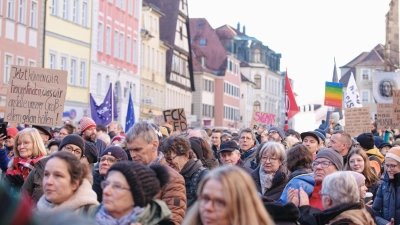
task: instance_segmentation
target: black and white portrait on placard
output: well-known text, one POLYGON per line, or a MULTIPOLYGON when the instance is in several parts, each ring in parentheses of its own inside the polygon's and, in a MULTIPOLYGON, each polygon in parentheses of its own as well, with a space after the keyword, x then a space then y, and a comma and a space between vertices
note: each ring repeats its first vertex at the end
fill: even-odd
POLYGON ((392 103, 393 94, 393 90, 398 89, 400 82, 400 73, 394 72, 375 72, 373 79, 373 94, 375 99, 377 103, 392 103))

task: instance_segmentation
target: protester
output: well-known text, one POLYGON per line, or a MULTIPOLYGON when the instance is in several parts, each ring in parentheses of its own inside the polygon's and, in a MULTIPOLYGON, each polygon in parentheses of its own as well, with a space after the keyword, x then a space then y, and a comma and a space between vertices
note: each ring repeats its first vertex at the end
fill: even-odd
POLYGON ((280 143, 281 143, 285 140, 286 136, 284 131, 279 127, 273 126, 274 127, 270 127, 269 132, 269 141, 274 141, 280 143))
POLYGON ((82 137, 85 142, 90 142, 94 143, 96 147, 97 155, 101 155, 105 148, 106 148, 106 144, 101 140, 96 138, 96 124, 91 118, 87 117, 83 117, 80 121, 79 126, 80 124, 80 132, 82 137))
POLYGON ((107 148, 111 143, 111 140, 108 134, 104 133, 100 133, 102 134, 96 135, 98 140, 102 140, 105 144, 107 148))
POLYGON ((378 147, 380 152, 383 156, 386 156, 387 152, 393 147, 390 143, 385 142, 381 143, 378 147))
POLYGON ((210 170, 218 167, 219 166, 219 162, 214 156, 210 146, 204 139, 195 137, 188 138, 191 145, 191 150, 193 151, 194 155, 193 154, 193 159, 200 159, 204 167, 210 170))
MULTIPOLYGON (((0 139, 0 166, 2 173, 0 174, 5 174, 8 168, 8 165, 10 160, 14 155, 14 150, 13 152, 14 144, 15 140, 14 139, 19 131, 14 127, 8 127, 7 129, 6 127, 7 133, 7 137, 2 136, 0 139)), ((4 176, 5 175, 1 176, 4 177, 4 176)))
POLYGON ((289 136, 287 137, 286 137, 285 141, 286 145, 286 149, 290 149, 290 148, 294 147, 295 144, 300 143, 298 139, 294 137, 290 136, 289 136))
POLYGON ((74 133, 76 128, 70 123, 65 124, 62 128, 61 126, 61 128, 58 136, 61 140, 68 135, 72 134, 74 133))
POLYGON ((12 163, 7 170, 5 179, 9 182, 14 190, 18 191, 25 181, 37 162, 43 157, 47 155, 46 149, 39 133, 36 128, 26 128, 18 133, 15 138, 14 151, 14 158, 12 159, 12 163))
POLYGON ((197 189, 198 185, 203 178, 209 171, 203 167, 201 160, 196 160, 190 157, 191 144, 187 139, 182 137, 176 136, 170 136, 161 143, 158 149, 160 151, 163 153, 167 162, 168 166, 172 168, 178 172, 184 177, 186 190, 187 204, 188 209, 196 200, 197 198, 197 189))
POLYGON ((102 134, 107 134, 108 136, 108 132, 107 127, 101 124, 98 124, 96 127, 96 136, 100 136, 102 134))
POLYGON ((320 144, 320 139, 317 133, 312 131, 308 131, 310 132, 305 132, 301 133, 301 138, 303 142, 303 145, 305 145, 313 156, 315 156, 317 151, 319 150, 320 144))
POLYGON ((372 122, 371 125, 371 133, 375 136, 380 136, 379 133, 378 131, 377 133, 377 126, 376 122, 372 122))
POLYGON ((101 182, 105 180, 105 177, 110 167, 114 164, 121 161, 128 160, 128 157, 126 153, 121 147, 117 146, 110 146, 105 149, 100 157, 99 167, 95 167, 92 173, 94 182, 93 183, 92 188, 96 193, 98 202, 102 202, 102 197, 103 195, 101 186, 101 182))
POLYGON ((344 165, 346 165, 348 160, 348 154, 352 146, 352 139, 350 134, 344 131, 340 130, 335 130, 337 131, 334 131, 330 139, 330 142, 328 143, 328 147, 333 149, 340 153, 341 156, 342 154, 343 160, 344 165))
POLYGON ((114 131, 117 137, 118 136, 125 136, 123 127, 121 123, 114 121, 110 123, 109 128, 110 131, 114 131))
POLYGON ((123 141, 124 137, 120 136, 117 136, 113 137, 111 141, 111 145, 118 145, 123 141))
MULTIPOLYGON (((127 147, 133 160, 145 165, 156 164, 166 165, 166 161, 163 153, 158 151, 159 144, 159 140, 161 134, 157 129, 157 125, 144 121, 142 122, 138 122, 133 125, 127 133, 125 139, 127 142, 127 147)), ((168 167, 168 171, 170 178, 169 182, 161 189, 161 191, 156 198, 165 201, 172 213, 172 221, 177 225, 181 223, 186 212, 186 192, 184 178, 177 172, 171 168, 168 167)))
POLYGON ((372 208, 376 215, 377 225, 396 224, 400 224, 400 205, 398 204, 400 201, 400 197, 398 193, 400 192, 400 147, 392 147, 386 155, 384 164, 385 172, 384 178, 376 193, 376 196, 372 208))
POLYGON ((10 158, 14 155, 14 148, 15 138, 18 132, 17 128, 10 126, 11 127, 7 127, 7 137, 6 137, 4 145, 5 145, 7 152, 8 152, 7 157, 10 158))
POLYGON ((58 148, 60 143, 60 140, 58 139, 54 139, 50 141, 47 147, 49 151, 49 153, 50 155, 54 153, 58 152, 58 148))
POLYGON ((318 136, 320 140, 320 149, 322 149, 326 147, 326 134, 324 130, 320 129, 315 129, 314 131, 318 136))
POLYGON ((244 128, 240 130, 239 137, 239 143, 241 155, 241 159, 242 159, 245 166, 246 167, 252 169, 251 161, 253 161, 255 157, 255 154, 256 148, 254 145, 256 137, 254 132, 249 128, 244 128))
POLYGON ((349 160, 345 167, 345 170, 349 170, 357 172, 362 174, 365 178, 365 184, 368 189, 368 192, 371 192, 373 195, 373 200, 376 195, 376 192, 380 184, 380 180, 373 171, 370 165, 368 157, 364 151, 360 149, 354 149, 350 151, 349 156, 349 160))
POLYGON ((279 199, 279 202, 287 203, 287 193, 290 188, 298 189, 302 188, 307 194, 310 197, 313 191, 315 182, 312 170, 313 156, 306 146, 302 145, 298 145, 291 148, 286 151, 286 157, 287 155, 286 163, 286 167, 291 173, 289 177, 288 182, 279 199))
POLYGON ((382 174, 382 164, 384 160, 384 156, 379 152, 379 150, 374 148, 375 142, 375 141, 374 137, 372 133, 361 133, 357 138, 358 143, 359 141, 360 147, 361 149, 365 151, 369 158, 371 167, 374 169, 375 173, 378 177, 382 174))
POLYGON ((256 188, 249 175, 244 171, 237 167, 231 166, 225 167, 226 166, 210 171, 199 185, 198 201, 192 206, 181 225, 244 225, 250 224, 255 225, 270 225, 274 223, 266 211, 257 192, 256 188))
POLYGON ((301 140, 301 138, 300 134, 296 131, 292 129, 287 129, 285 132, 285 134, 286 138, 290 136, 291 137, 293 137, 297 139, 297 140, 301 140))
POLYGON ((335 132, 333 131, 338 131, 343 130, 342 126, 338 123, 340 116, 338 112, 333 112, 330 116, 329 124, 328 125, 325 129, 325 133, 333 134, 335 132))
POLYGON ((220 149, 221 139, 222 131, 220 130, 215 130, 213 131, 212 132, 211 139, 211 143, 212 149, 215 154, 216 156, 219 149, 220 149))
POLYGON ((232 135, 228 133, 223 133, 221 136, 221 143, 227 141, 229 141, 232 137, 232 135))
POLYGON ((222 163, 222 165, 229 166, 237 166, 243 169, 250 174, 252 170, 244 166, 244 164, 240 157, 240 153, 239 148, 236 142, 234 141, 226 141, 221 144, 220 149, 218 152, 219 155, 222 163))
POLYGON ((268 141, 269 137, 268 133, 270 132, 266 129, 265 129, 260 133, 259 137, 260 137, 259 143, 263 143, 268 141))
POLYGON ((108 171, 106 180, 102 181, 101 185, 103 189, 103 202, 95 217, 96 222, 101 225, 135 224, 152 225, 160 224, 161 225, 174 224, 171 220, 171 212, 163 201, 154 198, 159 193, 161 188, 168 182, 169 174, 166 168, 160 165, 154 164, 148 167, 135 162, 127 161, 115 163, 108 171))
POLYGON ((261 165, 254 170, 251 175, 256 185, 258 191, 261 196, 265 196, 277 201, 281 195, 288 181, 287 170, 283 163, 286 159, 286 155, 285 150, 282 144, 274 142, 268 142, 264 144, 264 145, 259 154, 261 161, 261 165))
MULTIPOLYGON (((34 166, 34 168, 25 181, 21 188, 21 192, 27 193, 31 198, 34 202, 36 204, 43 195, 43 190, 42 183, 44 175, 44 170, 46 162, 51 158, 48 157, 44 157, 37 162, 34 166)), ((72 134, 67 136, 63 139, 58 147, 58 151, 65 151, 71 153, 79 159, 81 159, 83 155, 84 142, 80 136, 75 134, 72 134)))
MULTIPOLYGON (((266 125, 263 125, 259 126, 256 133, 255 132, 257 142, 260 143, 265 142, 261 140, 262 135, 263 133, 265 134, 266 132, 267 136, 268 136, 268 127, 270 126, 266 125)), ((268 141, 268 137, 267 138, 268 141)))
POLYGON ((38 130, 39 133, 46 147, 47 146, 49 139, 50 141, 53 137, 53 136, 51 132, 51 128, 47 126, 41 126, 33 125, 32 127, 38 130))

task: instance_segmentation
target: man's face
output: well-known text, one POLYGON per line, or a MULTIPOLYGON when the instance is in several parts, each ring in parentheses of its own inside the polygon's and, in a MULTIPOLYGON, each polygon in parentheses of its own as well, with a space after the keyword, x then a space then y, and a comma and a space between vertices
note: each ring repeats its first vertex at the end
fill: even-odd
POLYGON ((345 151, 345 144, 342 143, 341 138, 341 134, 333 134, 330 139, 330 141, 328 145, 328 147, 333 149, 337 151, 342 154, 343 151, 345 151))
POLYGON ((39 133, 44 143, 45 143, 49 140, 49 136, 42 131, 40 130, 38 130, 39 133))
POLYGON ((238 162, 240 158, 240 152, 237 150, 231 152, 229 151, 225 151, 220 153, 220 155, 221 161, 223 165, 232 166, 236 165, 238 162))
POLYGON ((392 93, 391 94, 392 89, 391 91, 391 86, 390 82, 386 81, 385 80, 382 84, 382 91, 384 96, 389 97, 390 97, 392 93))
POLYGON ((374 124, 371 124, 371 131, 374 131, 376 128, 374 124))
POLYGON ((243 151, 246 151, 250 149, 254 145, 254 141, 252 137, 252 134, 247 132, 243 132, 240 137, 239 142, 240 149, 243 151))
POLYGON ((127 148, 129 151, 133 161, 144 164, 144 165, 148 165, 157 158, 158 141, 154 140, 153 142, 148 144, 141 138, 138 137, 127 143, 127 148))
POLYGON ((96 139, 96 129, 97 128, 93 127, 89 129, 88 129, 83 132, 83 136, 84 140, 94 142, 96 139))
POLYGON ((334 164, 328 159, 326 158, 319 158, 314 161, 318 163, 318 165, 314 166, 313 167, 314 178, 316 183, 322 183, 323 179, 330 174, 331 174, 338 171, 334 164), (328 164, 329 162, 329 166, 325 167, 324 163, 328 164))
POLYGON ((220 140, 221 133, 215 132, 217 133, 212 133, 211 139, 212 145, 219 147, 221 143, 221 138, 220 140))
POLYGON ((306 136, 303 140, 303 145, 307 146, 308 150, 312 153, 314 153, 318 150, 319 146, 318 142, 314 137, 310 136, 306 136))
POLYGON ((6 139, 5 142, 5 146, 8 148, 12 148, 14 145, 14 138, 10 137, 6 139))
POLYGON ((270 130, 269 133, 269 139, 267 140, 271 141, 280 142, 282 141, 282 139, 279 134, 278 131, 272 130, 270 130))

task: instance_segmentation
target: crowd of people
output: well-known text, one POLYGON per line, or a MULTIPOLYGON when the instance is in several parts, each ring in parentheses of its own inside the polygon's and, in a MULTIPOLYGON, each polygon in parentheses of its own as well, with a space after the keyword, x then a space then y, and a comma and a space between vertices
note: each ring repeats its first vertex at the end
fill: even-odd
POLYGON ((204 225, 287 224, 319 225, 326 224, 366 224, 391 225, 400 224, 400 139, 393 130, 378 130, 375 123, 371 122, 371 132, 353 137, 338 124, 338 116, 334 113, 328 122, 311 131, 299 133, 292 129, 284 130, 278 126, 264 125, 255 130, 244 128, 237 132, 214 129, 189 127, 184 131, 173 131, 172 126, 167 123, 161 126, 145 121, 136 123, 124 134, 122 124, 113 122, 108 126, 98 125, 88 117, 81 118, 78 128, 69 123, 59 128, 40 126, 7 126, 7 135, 0 135, 0 168, 2 172, 0 186, 0 212, 1 224, 73 224, 128 225, 132 224, 149 225, 163 224, 204 225))

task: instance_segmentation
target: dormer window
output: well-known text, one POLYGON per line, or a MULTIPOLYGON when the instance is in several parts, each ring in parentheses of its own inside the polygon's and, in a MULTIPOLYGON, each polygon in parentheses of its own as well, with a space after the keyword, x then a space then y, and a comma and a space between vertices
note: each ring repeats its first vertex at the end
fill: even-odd
POLYGON ((205 39, 200 39, 200 41, 199 45, 202 46, 206 46, 207 40, 205 39))
POLYGON ((258 62, 262 61, 260 59, 260 54, 261 56, 260 51, 259 49, 256 49, 254 53, 254 62, 258 62))
POLYGON ((205 66, 205 58, 203 55, 200 59, 201 65, 204 66, 205 66))
POLYGON ((363 69, 362 72, 362 80, 365 81, 369 81, 370 79, 370 70, 368 69, 363 69))

